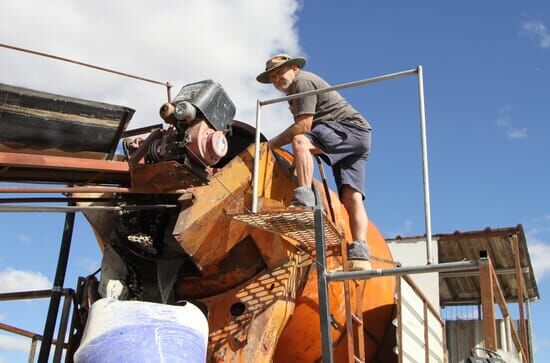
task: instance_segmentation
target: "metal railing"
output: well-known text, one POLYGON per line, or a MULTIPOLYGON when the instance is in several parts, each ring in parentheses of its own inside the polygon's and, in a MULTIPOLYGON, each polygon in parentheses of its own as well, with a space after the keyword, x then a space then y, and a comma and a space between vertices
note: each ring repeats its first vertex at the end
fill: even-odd
POLYGON ((256 116, 255 151, 254 156, 252 209, 252 213, 258 213, 258 194, 259 172, 260 146, 261 124, 261 107, 307 96, 314 95, 347 88, 355 87, 408 76, 417 75, 418 83, 419 114, 420 118, 421 153, 422 153, 423 177, 424 204, 426 237, 427 241, 426 246, 427 262, 432 265, 433 261, 430 199, 429 176, 428 167, 426 125, 424 96, 423 75, 422 67, 420 64, 417 68, 413 69, 352 82, 337 85, 322 89, 309 91, 295 94, 288 96, 262 101, 257 99, 256 116))
MULTIPOLYGON (((471 260, 427 265, 402 267, 383 269, 376 269, 365 271, 327 272, 326 265, 326 247, 324 235, 323 220, 323 208, 317 191, 315 190, 317 203, 314 208, 314 221, 316 252, 315 263, 317 271, 317 277, 320 321, 321 329, 321 339, 322 355, 321 359, 323 363, 333 363, 334 361, 332 342, 330 305, 328 290, 328 284, 333 281, 362 280, 384 276, 400 276, 410 274, 430 273, 448 271, 470 271, 479 269, 479 261, 475 260, 471 260)), ((359 362, 356 358, 354 362, 359 362)))
POLYGON ((62 296, 64 300, 57 339, 53 339, 53 328, 47 336, 32 332, 0 322, 0 330, 26 337, 31 339, 28 361, 30 363, 34 362, 37 348, 37 343, 41 341, 41 351, 43 346, 46 347, 48 354, 45 358, 39 359, 40 362, 47 362, 51 345, 55 346, 53 362, 61 362, 62 358, 63 352, 73 347, 72 335, 74 330, 78 326, 81 330, 81 327, 75 312, 79 309, 76 300, 74 289, 59 288, 61 289, 41 290, 0 293, 0 301, 9 301, 33 299, 48 298, 52 298, 56 295, 62 296), (68 341, 65 340, 68 332, 68 341), (71 323, 69 328, 69 322, 71 323))

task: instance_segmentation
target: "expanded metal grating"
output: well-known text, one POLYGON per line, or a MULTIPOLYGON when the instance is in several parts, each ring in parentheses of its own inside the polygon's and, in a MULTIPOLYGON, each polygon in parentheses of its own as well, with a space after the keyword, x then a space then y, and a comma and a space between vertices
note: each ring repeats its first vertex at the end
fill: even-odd
MULTIPOLYGON (((233 216, 235 219, 248 224, 253 227, 271 232, 281 236, 290 238, 310 249, 315 249, 315 237, 314 214, 312 210, 296 209, 297 210, 272 211, 267 213, 247 214, 233 216)), ((343 237, 336 229, 333 224, 324 219, 324 232, 325 242, 327 246, 333 246, 340 245, 343 237)))

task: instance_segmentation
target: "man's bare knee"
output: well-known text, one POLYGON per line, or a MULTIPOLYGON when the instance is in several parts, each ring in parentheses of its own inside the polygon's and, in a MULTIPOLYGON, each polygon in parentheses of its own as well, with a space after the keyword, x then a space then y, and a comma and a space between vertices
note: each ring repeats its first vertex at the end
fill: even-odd
POLYGON ((292 142, 292 146, 295 151, 298 150, 303 151, 308 150, 312 147, 311 143, 307 137, 303 135, 297 135, 293 137, 292 142))
POLYGON ((344 185, 342 188, 340 197, 342 202, 345 206, 353 204, 358 202, 362 202, 362 198, 361 193, 356 190, 348 185, 344 185))
POLYGON ((309 138, 302 134, 293 137, 292 142, 292 146, 294 153, 300 152, 304 152, 308 151, 313 154, 319 155, 323 152, 317 148, 310 140, 309 138))

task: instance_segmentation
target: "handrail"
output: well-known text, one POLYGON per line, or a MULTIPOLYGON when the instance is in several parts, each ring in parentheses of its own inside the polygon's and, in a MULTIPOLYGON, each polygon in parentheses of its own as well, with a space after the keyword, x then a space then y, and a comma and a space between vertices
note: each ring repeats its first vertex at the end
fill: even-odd
POLYGON ((303 92, 283 97, 266 100, 262 101, 258 99, 256 107, 256 127, 253 178, 252 213, 258 213, 258 194, 260 149, 261 121, 261 107, 268 105, 287 101, 311 95, 314 95, 346 88, 354 87, 417 74, 418 78, 419 108, 421 139, 421 144, 423 175, 424 203, 425 216, 426 244, 427 264, 433 264, 431 217, 430 196, 429 187, 429 178, 427 148, 425 108, 422 66, 420 64, 417 68, 351 82, 341 84, 322 89, 303 92))
MULTIPOLYGON (((510 323, 511 316, 506 304, 506 301, 495 270, 491 258, 482 256, 480 263, 480 285, 483 281, 487 281, 489 290, 487 296, 488 297, 492 297, 492 301, 484 302, 484 295, 481 293, 482 305, 488 306, 488 308, 494 310, 494 306, 495 302, 499 308, 506 325, 506 334, 510 334, 515 347, 517 351, 522 357, 522 359, 528 359, 527 348, 521 340, 515 328, 510 323), (486 269, 482 268, 483 265, 486 269)), ((490 317, 484 316, 483 319, 486 319, 490 317)), ((495 336, 492 338, 496 338, 496 331, 494 331, 495 336)), ((489 333, 484 331, 484 334, 489 333)), ((496 346, 490 348, 496 348, 496 346)), ((493 314, 492 313, 494 319, 494 312, 493 314)))

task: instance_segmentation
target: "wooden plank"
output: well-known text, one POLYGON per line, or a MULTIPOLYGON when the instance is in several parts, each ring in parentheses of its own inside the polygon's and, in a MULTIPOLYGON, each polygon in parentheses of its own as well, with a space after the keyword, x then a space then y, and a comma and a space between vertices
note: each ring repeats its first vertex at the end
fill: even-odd
POLYGON ((485 348, 496 351, 497 349, 497 343, 496 328, 494 306, 494 291, 493 280, 491 270, 492 266, 489 258, 482 258, 480 261, 480 283, 483 318, 483 326, 484 344, 485 348))
POLYGON ((522 334, 521 338, 524 354, 525 352, 525 359, 528 363, 530 353, 528 348, 527 333, 526 323, 524 311, 524 284, 523 275, 521 271, 520 253, 518 237, 516 233, 510 237, 512 245, 514 256, 516 272, 518 302, 520 321, 521 332, 522 334))

